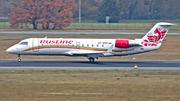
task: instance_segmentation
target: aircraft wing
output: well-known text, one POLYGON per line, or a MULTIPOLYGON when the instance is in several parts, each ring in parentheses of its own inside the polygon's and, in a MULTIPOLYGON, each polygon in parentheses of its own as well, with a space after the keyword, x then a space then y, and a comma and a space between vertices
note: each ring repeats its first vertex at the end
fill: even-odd
POLYGON ((112 44, 107 51, 85 51, 81 50, 75 51, 69 51, 64 53, 71 56, 80 56, 93 57, 95 58, 100 57, 108 56, 112 56, 113 54, 112 55, 113 44, 112 44))
POLYGON ((65 54, 70 55, 82 55, 95 54, 102 54, 104 52, 100 51, 67 51, 69 52, 65 52, 65 54))

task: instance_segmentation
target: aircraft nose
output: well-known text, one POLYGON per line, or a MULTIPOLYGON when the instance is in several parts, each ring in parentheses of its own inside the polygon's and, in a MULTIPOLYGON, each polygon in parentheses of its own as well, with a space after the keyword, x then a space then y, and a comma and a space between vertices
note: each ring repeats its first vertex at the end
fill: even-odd
POLYGON ((11 47, 6 50, 6 52, 10 53, 14 53, 18 52, 14 46, 11 47))
POLYGON ((9 48, 5 51, 9 53, 15 54, 19 53, 19 51, 17 47, 15 46, 13 46, 9 48))
POLYGON ((10 48, 9 48, 5 51, 9 53, 10 53, 12 49, 10 48))

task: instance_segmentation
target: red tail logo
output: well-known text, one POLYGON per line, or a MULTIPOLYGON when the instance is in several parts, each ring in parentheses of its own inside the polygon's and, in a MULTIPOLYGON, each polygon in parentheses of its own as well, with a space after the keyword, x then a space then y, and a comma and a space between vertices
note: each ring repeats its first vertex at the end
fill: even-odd
POLYGON ((163 30, 160 28, 156 28, 156 29, 153 34, 152 32, 148 33, 147 38, 146 40, 143 40, 143 42, 140 42, 145 46, 157 46, 158 43, 161 43, 162 39, 164 38, 165 34, 167 31, 168 30, 163 30))

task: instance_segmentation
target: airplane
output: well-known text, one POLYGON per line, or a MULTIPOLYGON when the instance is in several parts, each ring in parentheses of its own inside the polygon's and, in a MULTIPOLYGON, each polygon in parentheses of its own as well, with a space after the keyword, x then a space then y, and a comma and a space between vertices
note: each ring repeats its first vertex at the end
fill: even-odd
POLYGON ((88 58, 90 62, 93 62, 100 57, 121 56, 131 55, 136 54, 147 52, 159 49, 162 44, 162 42, 168 31, 171 26, 176 24, 161 22, 157 24, 141 39, 130 40, 128 39, 84 39, 64 38, 46 38, 48 37, 42 38, 31 38, 25 39, 14 45, 6 50, 6 52, 18 55, 18 62, 22 62, 21 61, 20 55, 50 55, 48 56, 61 55, 75 57, 81 56, 86 57, 88 58))

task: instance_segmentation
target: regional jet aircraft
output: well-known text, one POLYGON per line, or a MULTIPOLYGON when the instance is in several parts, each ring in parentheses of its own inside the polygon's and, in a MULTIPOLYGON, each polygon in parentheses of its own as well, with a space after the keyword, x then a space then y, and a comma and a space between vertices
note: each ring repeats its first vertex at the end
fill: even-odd
POLYGON ((58 55, 62 55, 74 57, 79 56, 87 57, 88 58, 90 62, 94 62, 95 59, 98 59, 98 57, 120 56, 122 56, 136 54, 147 52, 159 49, 162 44, 162 42, 170 27, 175 24, 167 23, 158 23, 141 39, 130 40, 128 39, 84 39, 64 38, 46 38, 48 37, 42 38, 30 38, 23 40, 11 47, 6 50, 6 52, 19 55, 18 56, 18 61, 20 62, 21 60, 20 55, 47 55, 51 56, 58 55))

